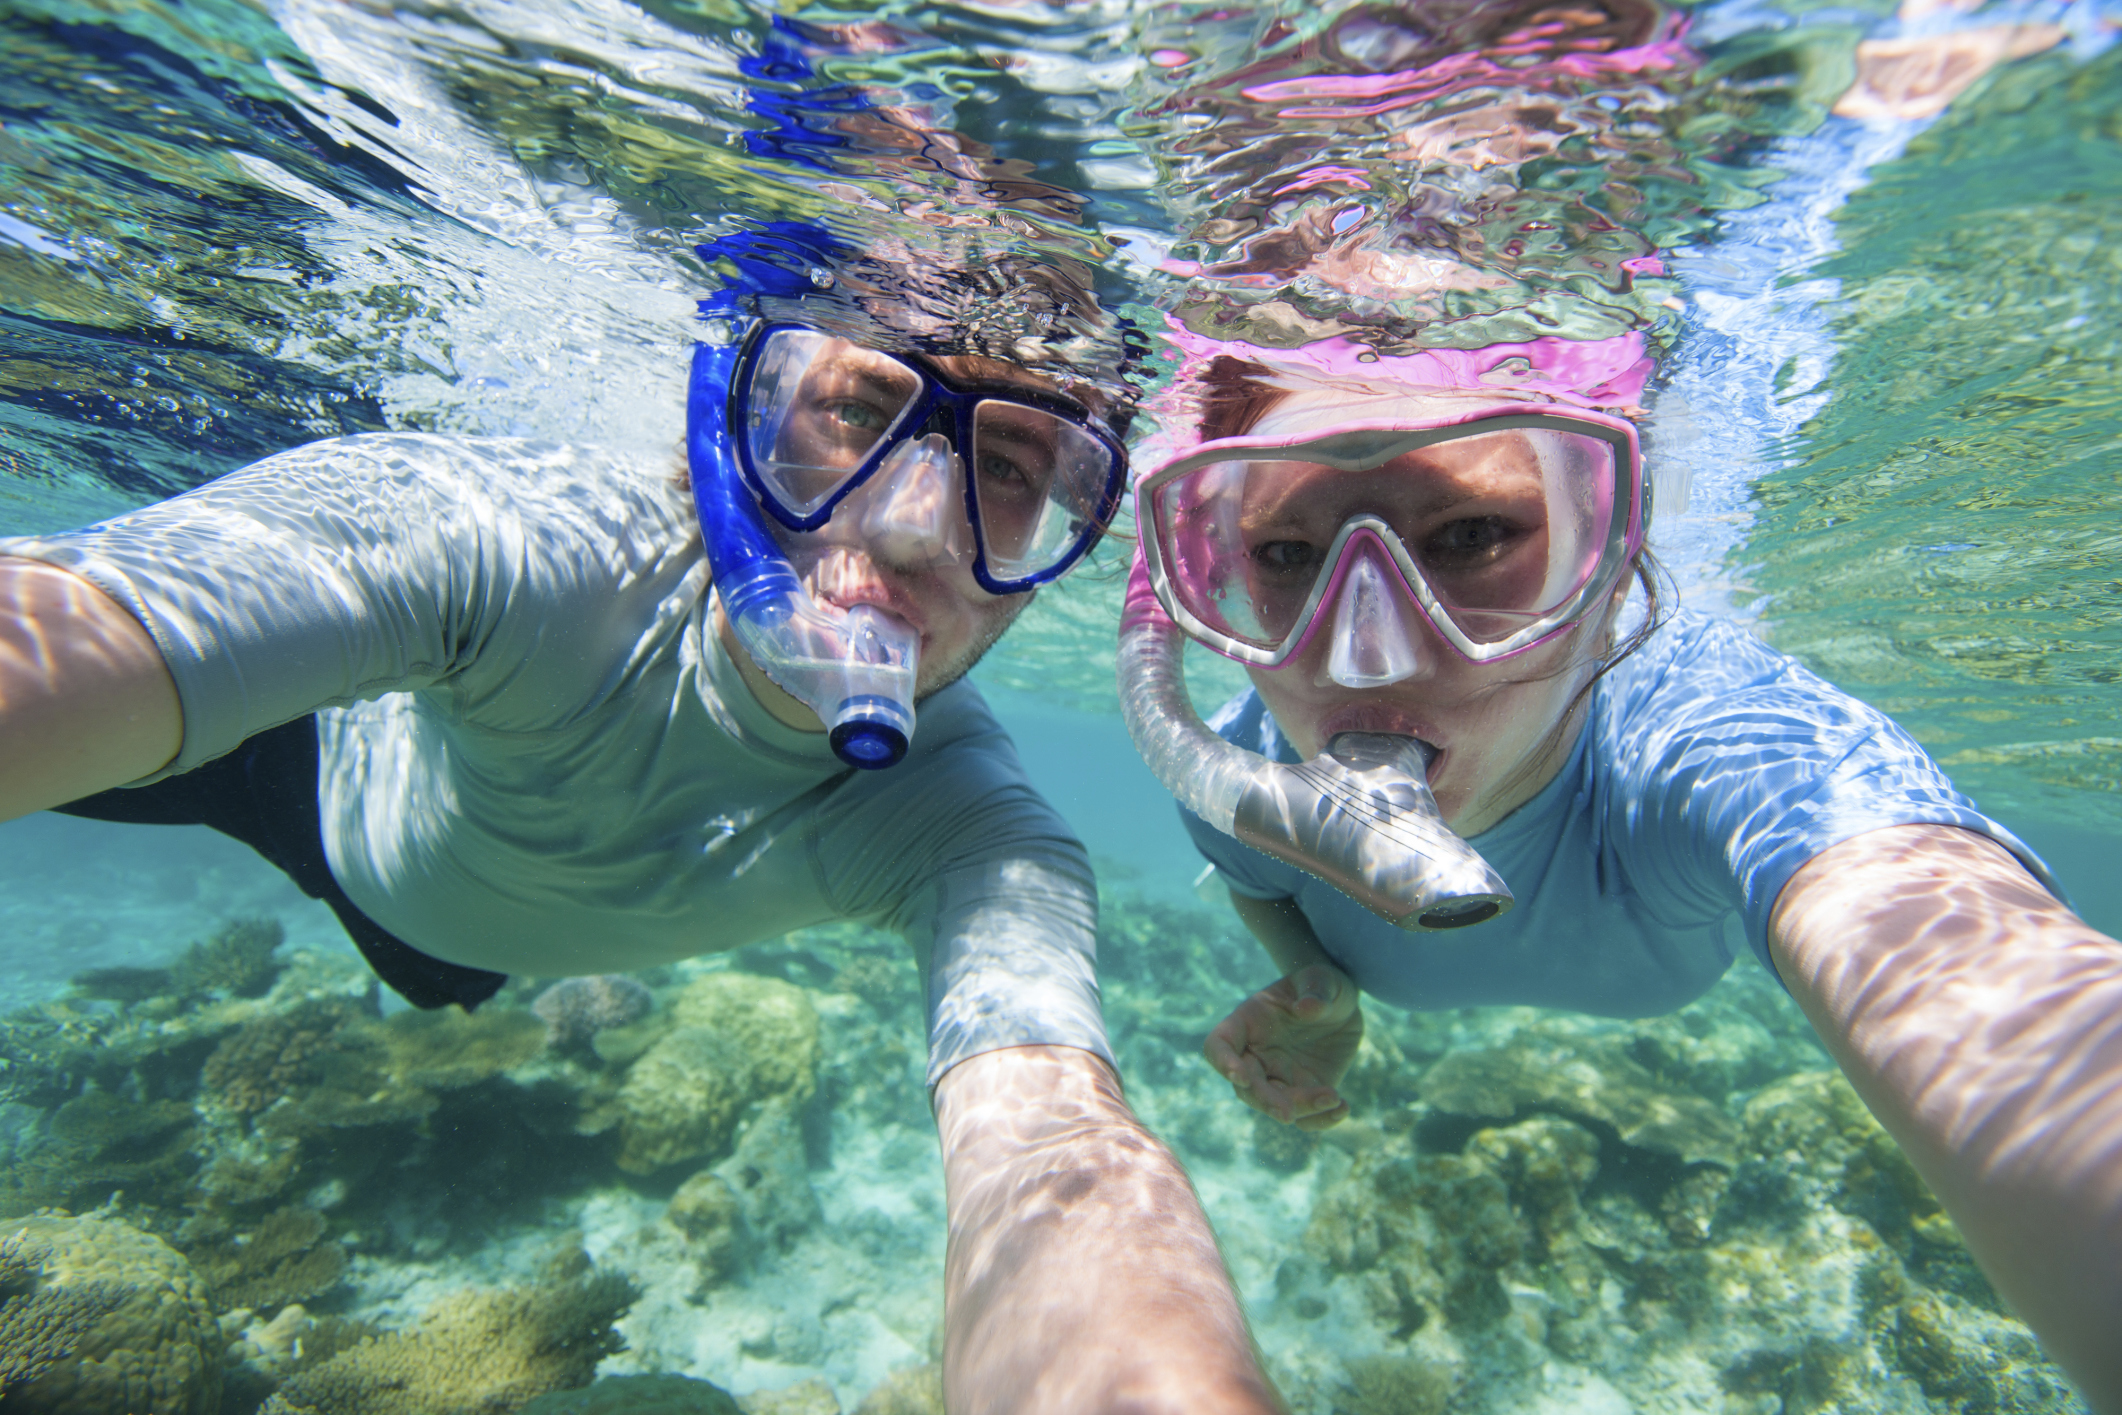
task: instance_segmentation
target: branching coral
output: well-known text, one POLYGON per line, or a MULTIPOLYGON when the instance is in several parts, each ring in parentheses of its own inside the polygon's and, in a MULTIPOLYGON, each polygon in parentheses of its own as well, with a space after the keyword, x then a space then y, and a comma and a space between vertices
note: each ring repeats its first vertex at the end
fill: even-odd
POLYGON ((171 989, 182 997, 220 992, 232 997, 255 998, 267 994, 283 968, 274 955, 285 939, 285 929, 277 919, 253 918, 230 921, 208 941, 193 944, 170 969, 171 989))
POLYGON ((243 1308, 270 1311, 289 1304, 324 1296, 338 1286, 348 1265, 344 1248, 327 1236, 325 1220, 313 1210, 289 1206, 268 1214, 247 1232, 231 1234, 223 1241, 191 1247, 188 1254, 220 1310, 243 1308))
POLYGON ((40 1145, 25 1150, 0 1178, 0 1205, 19 1213, 42 1207, 93 1208, 122 1188, 137 1199, 158 1200, 176 1192, 197 1165, 190 1148, 195 1134, 191 1107, 171 1100, 135 1102, 99 1089, 89 1089, 56 1109, 40 1145))
POLYGON ((342 1033, 360 1018, 358 1006, 341 998, 307 1003, 288 1013, 262 1017, 241 1027, 222 1041, 208 1058, 201 1073, 201 1084, 210 1099, 240 1116, 260 1112, 322 1078, 323 1058, 340 1047, 342 1033))
POLYGON ((112 1218, 39 1217, 8 1223, 0 1244, 0 1396, 9 1411, 35 1415, 213 1415, 219 1404, 222 1381, 221 1336, 196 1277, 184 1259, 158 1240, 112 1218))
POLYGON ((439 1302, 413 1331, 365 1339, 287 1381, 264 1406, 261 1415, 507 1415, 537 1396, 587 1385, 600 1359, 624 1347, 611 1325, 631 1305, 637 1289, 615 1275, 590 1275, 531 1289, 462 1293, 439 1302))
POLYGON ((639 1375, 608 1378, 582 1390, 543 1395, 522 1408, 518 1415, 747 1415, 743 1408, 725 1392, 710 1383, 673 1375, 639 1375))

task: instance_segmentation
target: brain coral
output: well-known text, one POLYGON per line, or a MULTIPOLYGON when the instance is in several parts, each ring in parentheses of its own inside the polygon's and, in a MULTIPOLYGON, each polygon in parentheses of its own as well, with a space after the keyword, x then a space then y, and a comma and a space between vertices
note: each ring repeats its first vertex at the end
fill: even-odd
POLYGON ((646 986, 622 975, 600 975, 562 979, 540 993, 531 1005, 531 1011, 546 1023, 549 1043, 558 1048, 588 1043, 598 1032, 639 1021, 653 1009, 653 995, 646 986))
POLYGON ((619 1166, 629 1172, 645 1174, 677 1161, 720 1153, 728 1144, 740 1110, 748 1098, 749 1067, 742 1053, 728 1040, 705 1028, 687 1027, 671 1032, 632 1064, 616 1100, 620 1137, 619 1166))
POLYGON ((201 1285, 184 1259, 157 1239, 112 1218, 37 1217, 10 1221, 0 1229, 0 1398, 11 1415, 212 1415, 221 1399, 223 1342, 201 1285))
POLYGON ((782 980, 725 971, 706 975, 689 984, 676 998, 671 1009, 678 1027, 704 1027, 731 1041, 750 1063, 755 1093, 785 1095, 798 1107, 813 1095, 819 1054, 819 1022, 806 991, 782 980))
POLYGON ((612 1107, 620 1128, 619 1166, 633 1173, 647 1173, 671 1163, 719 1154, 727 1147, 740 1114, 751 1102, 782 1097, 793 1110, 815 1093, 819 1046, 818 1017, 804 990, 779 980, 738 973, 713 973, 695 980, 681 992, 671 1007, 671 1030, 632 1063, 612 1107))
POLYGON ((624 1346, 611 1325, 632 1303, 637 1290, 615 1275, 589 1275, 536 1288, 462 1293, 440 1300, 413 1331, 367 1338, 287 1380, 261 1410, 260 1415, 507 1415, 540 1395, 584 1386, 593 1378, 597 1362, 624 1346))

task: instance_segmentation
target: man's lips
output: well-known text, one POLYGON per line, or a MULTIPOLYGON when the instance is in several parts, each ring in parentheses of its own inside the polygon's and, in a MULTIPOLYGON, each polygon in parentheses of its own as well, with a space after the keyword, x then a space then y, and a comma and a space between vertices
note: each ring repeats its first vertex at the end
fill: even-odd
POLYGON ((852 592, 816 592, 814 598, 845 611, 859 605, 870 605, 905 623, 926 639, 927 629, 924 618, 911 603, 886 591, 857 590, 852 592))
POLYGON ((851 609, 859 604, 868 604, 904 622, 926 640, 928 632, 927 617, 910 595, 900 591, 876 574, 871 566, 851 563, 853 557, 842 555, 826 557, 805 576, 806 586, 814 598, 843 610, 851 609))

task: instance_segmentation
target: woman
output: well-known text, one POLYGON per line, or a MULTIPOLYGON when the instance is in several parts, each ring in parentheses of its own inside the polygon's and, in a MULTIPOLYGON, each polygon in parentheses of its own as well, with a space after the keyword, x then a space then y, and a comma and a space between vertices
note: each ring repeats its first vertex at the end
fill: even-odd
POLYGON ((1650 365, 1639 336, 1382 356, 1341 341, 1275 351, 1174 331, 1189 358, 1180 375, 1176 446, 1137 483, 1142 543, 1122 638, 1123 693, 1138 746, 1193 814, 1187 823, 1283 978, 1239 1005, 1208 1039, 1207 1056, 1250 1106, 1309 1129, 1348 1114, 1336 1088, 1362 1037, 1361 992, 1413 1007, 1527 1003, 1622 1017, 1664 1013, 1702 994, 1748 946, 1787 984, 1850 1079, 1940 1197, 1986 1270, 2099 1410, 2122 1407, 2122 1063, 2122 947, 2076 919, 2033 854, 1973 806, 1894 723, 1726 623, 1660 605, 1643 541, 1655 506, 1633 423, 1650 365), (1245 665, 1254 687, 1217 714, 1212 737, 1186 707, 1176 668, 1181 632, 1245 665))

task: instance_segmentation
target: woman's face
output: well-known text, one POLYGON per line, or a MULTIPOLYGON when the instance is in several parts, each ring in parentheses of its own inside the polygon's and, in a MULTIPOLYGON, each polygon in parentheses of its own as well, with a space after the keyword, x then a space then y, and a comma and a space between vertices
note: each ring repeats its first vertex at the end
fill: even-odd
MULTIPOLYGON (((1292 744, 1308 758, 1341 731, 1374 731, 1419 737, 1438 749, 1429 780, 1447 821, 1464 835, 1492 826, 1552 779, 1573 744, 1575 723, 1563 721, 1605 648, 1628 585, 1625 579, 1602 609, 1553 641, 1494 664, 1474 664, 1461 656, 1409 602, 1400 618, 1411 636, 1416 667, 1410 676, 1381 687, 1354 689, 1335 681, 1328 668, 1335 635, 1323 625, 1299 655, 1277 670, 1249 669, 1254 685, 1292 744)), ((1325 550, 1348 517, 1367 512, 1391 525, 1442 599, 1459 606, 1531 607, 1548 572, 1552 500, 1543 494, 1540 467, 1522 436, 1507 433, 1429 447, 1377 470, 1352 473, 1285 463, 1249 481, 1240 523, 1253 603, 1268 620, 1284 598, 1292 620, 1315 578, 1325 550)), ((1316 430, 1339 420, 1429 416, 1447 410, 1442 403, 1401 400, 1350 405, 1296 394, 1279 403, 1250 431, 1261 436, 1316 430)))

